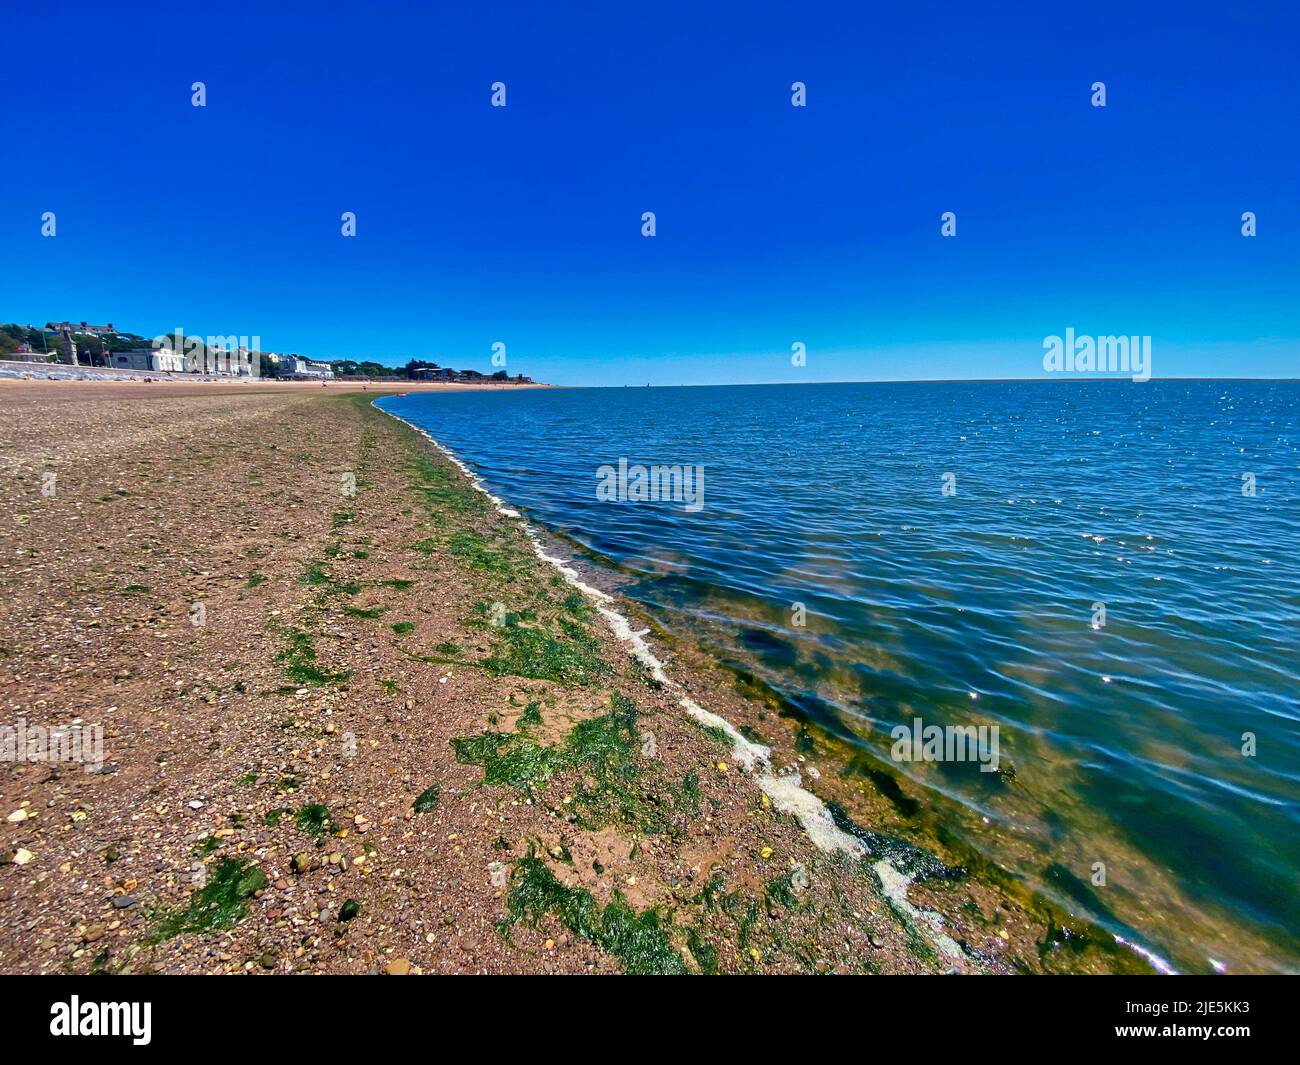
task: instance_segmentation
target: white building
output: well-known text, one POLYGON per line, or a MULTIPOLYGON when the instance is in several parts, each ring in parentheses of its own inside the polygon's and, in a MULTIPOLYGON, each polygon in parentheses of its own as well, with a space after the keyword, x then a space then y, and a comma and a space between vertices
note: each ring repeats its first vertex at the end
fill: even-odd
POLYGON ((326 363, 313 361, 298 355, 281 356, 279 376, 291 378, 322 379, 331 379, 335 376, 332 367, 326 363))
POLYGON ((111 364, 114 368, 154 372, 184 372, 186 368, 184 355, 166 347, 156 348, 141 348, 109 353, 111 364))

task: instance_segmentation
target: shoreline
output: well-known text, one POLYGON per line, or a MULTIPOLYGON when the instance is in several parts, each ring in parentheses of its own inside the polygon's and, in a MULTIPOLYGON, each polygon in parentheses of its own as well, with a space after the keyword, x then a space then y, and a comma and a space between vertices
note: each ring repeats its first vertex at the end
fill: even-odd
MULTIPOLYGON (((840 853, 856 858, 871 858, 871 852, 862 839, 841 827, 826 801, 805 786, 797 768, 778 775, 772 770, 772 748, 751 741, 729 720, 709 710, 691 698, 684 687, 669 676, 665 665, 644 638, 652 633, 650 627, 633 629, 632 606, 620 594, 607 592, 587 582, 567 560, 548 552, 539 530, 506 501, 493 493, 473 468, 421 426, 372 402, 374 407, 410 428, 453 463, 479 492, 487 498, 502 516, 520 522, 539 559, 556 569, 574 587, 592 600, 618 640, 630 647, 630 654, 648 668, 658 681, 680 695, 680 707, 707 727, 721 728, 733 744, 732 759, 754 775, 756 784, 779 811, 794 816, 808 837, 823 853, 840 853)), ((890 905, 898 908, 923 927, 928 940, 947 958, 969 960, 969 955, 945 930, 943 914, 912 903, 907 891, 917 877, 886 856, 871 863, 890 905)), ((1144 972, 1178 975, 1170 963, 1149 947, 1108 931, 1116 944, 1144 963, 1144 972)), ((1033 890, 1033 899, 1060 907, 1033 890)), ((823 729, 811 722, 802 722, 827 737, 823 729)), ((684 639, 680 634, 673 634, 674 641, 684 639)), ((979 853, 968 844, 971 855, 979 853)))
MULTIPOLYGON (((8 972, 1016 972, 1127 968, 1095 942, 1083 953, 1040 952, 1041 917, 1000 898, 914 848, 902 852, 918 875, 911 884, 859 854, 817 848, 798 816, 807 800, 789 789, 800 761, 774 749, 747 769, 744 756, 766 746, 736 724, 749 700, 647 644, 618 597, 580 593, 517 519, 425 434, 372 404, 373 395, 319 390, 239 395, 54 385, 5 395, 0 424, 11 474, 0 571, 16 593, 0 606, 8 638, 0 660, 0 698, 33 725, 104 722, 106 766, 97 774, 33 762, 0 765, 0 970, 8 972), (42 476, 57 473, 57 495, 41 496, 42 476), (352 474, 354 494, 340 493, 340 477, 352 474), (924 913, 944 909, 942 930, 924 913)), ((885 841, 817 802, 811 823, 866 851, 885 841)))

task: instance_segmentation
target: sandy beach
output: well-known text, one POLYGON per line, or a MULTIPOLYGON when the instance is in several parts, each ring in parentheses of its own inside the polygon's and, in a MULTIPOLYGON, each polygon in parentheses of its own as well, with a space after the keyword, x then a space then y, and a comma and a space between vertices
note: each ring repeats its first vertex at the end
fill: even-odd
MULTIPOLYGON (((77 383, 0 381, 0 444, 4 473, 0 679, 4 723, 37 726, 103 725, 103 765, 18 760, 0 767, 0 969, 11 973, 808 972, 955 973, 1104 969, 1126 964, 1101 951, 1059 958, 1038 948, 1060 917, 919 851, 907 859, 920 874, 910 887, 874 860, 828 846, 762 776, 788 783, 802 767, 795 729, 686 652, 655 643, 673 686, 657 681, 593 603, 539 557, 519 521, 503 513, 424 437, 369 405, 374 394, 476 386, 77 383), (743 764, 735 738, 683 711, 686 696, 742 729, 762 721, 771 766, 743 764)), ((849 806, 851 785, 827 781, 849 806)))

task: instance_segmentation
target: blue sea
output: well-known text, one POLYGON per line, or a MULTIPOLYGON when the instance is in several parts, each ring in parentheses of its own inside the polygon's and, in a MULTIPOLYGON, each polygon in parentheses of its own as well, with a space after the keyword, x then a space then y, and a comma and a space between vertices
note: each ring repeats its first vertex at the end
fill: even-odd
POLYGON ((564 542, 664 627, 773 694, 798 718, 921 798, 923 813, 894 810, 898 830, 912 817, 939 825, 1037 890, 1188 971, 1300 970, 1300 381, 1074 381, 535 390, 413 394, 377 402, 421 427, 475 470, 493 492, 564 542), (914 723, 998 726, 1001 774, 950 762, 896 760, 890 730, 914 723), (605 501, 596 490, 618 464, 702 466, 700 507, 676 499, 605 501))

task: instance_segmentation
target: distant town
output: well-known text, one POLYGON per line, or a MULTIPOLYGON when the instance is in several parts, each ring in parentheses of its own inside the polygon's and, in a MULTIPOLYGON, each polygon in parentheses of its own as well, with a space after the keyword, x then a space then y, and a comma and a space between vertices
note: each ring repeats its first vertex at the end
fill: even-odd
POLYGON ((217 336, 189 336, 180 331, 152 339, 107 325, 65 321, 45 323, 44 327, 0 323, 0 376, 80 376, 105 377, 190 374, 205 379, 260 377, 285 380, 402 381, 431 381, 468 383, 533 384, 532 379, 522 374, 511 376, 503 368, 490 373, 442 366, 433 361, 412 359, 397 367, 366 360, 318 360, 296 353, 282 353, 259 350, 258 338, 217 336))

